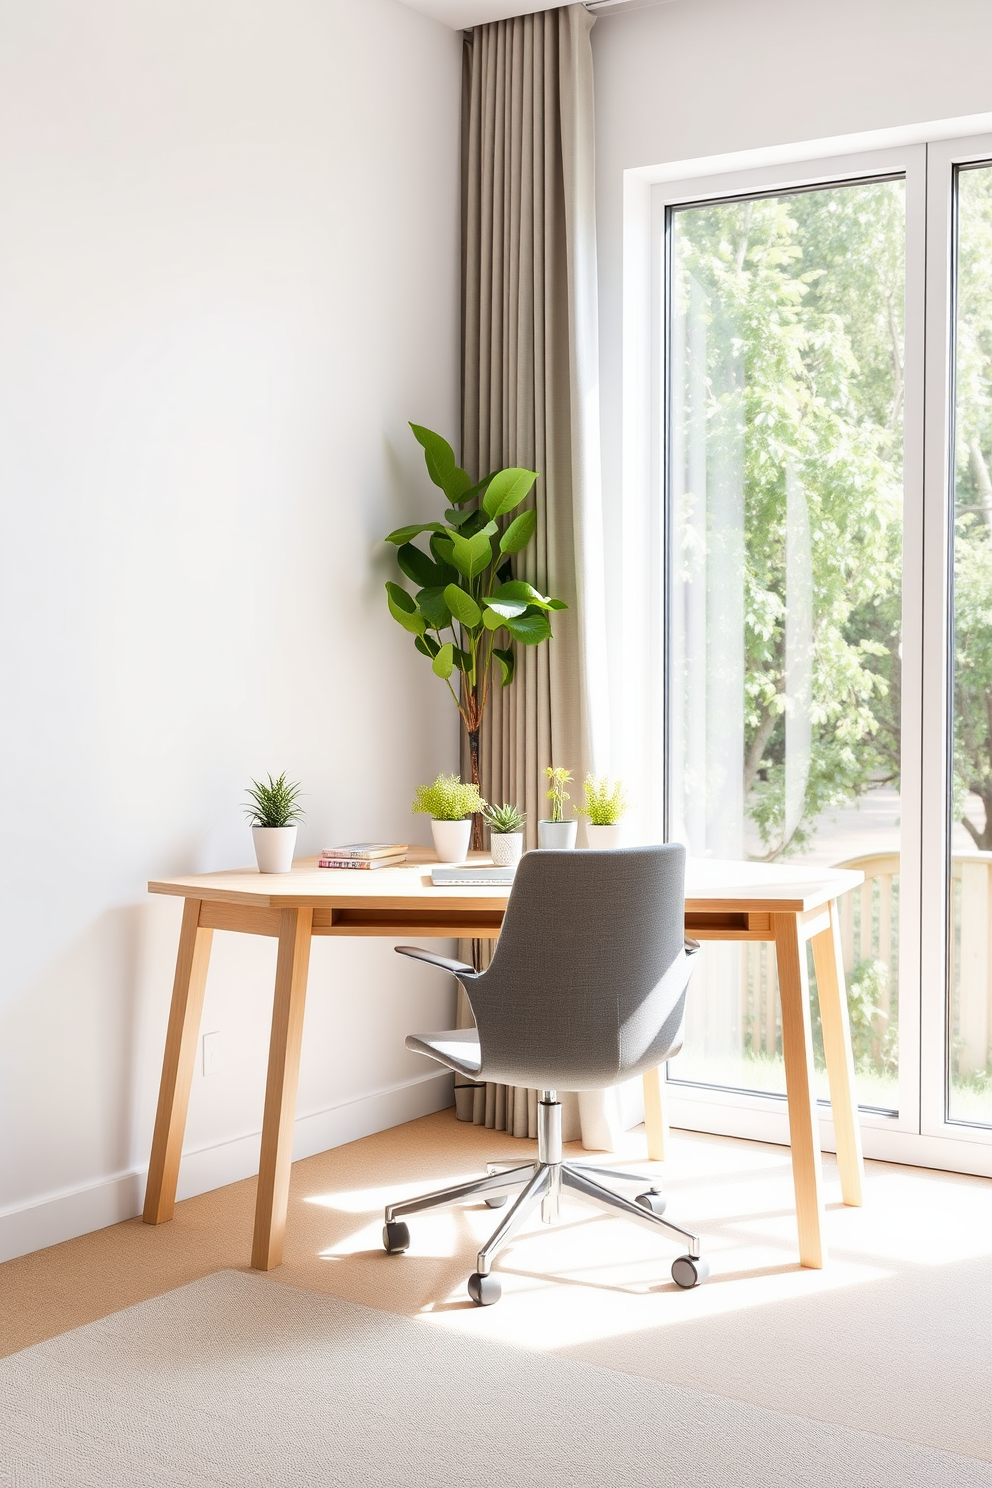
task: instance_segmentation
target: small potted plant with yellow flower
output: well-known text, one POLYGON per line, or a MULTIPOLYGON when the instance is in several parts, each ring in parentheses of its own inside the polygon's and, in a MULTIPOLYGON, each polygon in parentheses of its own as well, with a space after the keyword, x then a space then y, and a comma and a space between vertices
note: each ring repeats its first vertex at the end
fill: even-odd
POLYGON ((544 772, 549 781, 547 796, 551 803, 551 813, 548 818, 540 820, 538 824, 539 847, 543 849, 570 849, 575 848, 578 824, 576 818, 565 818, 565 803, 571 798, 565 788, 572 780, 571 772, 565 768, 548 766, 544 772))

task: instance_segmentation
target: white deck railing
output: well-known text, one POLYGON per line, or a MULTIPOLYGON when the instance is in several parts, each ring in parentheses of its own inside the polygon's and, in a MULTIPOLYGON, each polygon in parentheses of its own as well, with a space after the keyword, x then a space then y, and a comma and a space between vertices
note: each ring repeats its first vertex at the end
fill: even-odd
MULTIPOLYGON (((981 1069, 992 1059, 992 852, 956 853, 952 858, 948 970, 951 990, 951 1032, 954 1072, 964 1077, 981 1069)), ((864 871, 865 884, 840 899, 840 924, 845 972, 851 973, 860 963, 876 959, 888 967, 887 985, 882 989, 877 1027, 879 1040, 898 988, 899 854, 867 854, 837 865, 864 871)), ((741 981, 745 1040, 750 1047, 774 1054, 780 1046, 781 1031, 774 947, 763 943, 745 943, 741 947, 743 961, 741 981)))

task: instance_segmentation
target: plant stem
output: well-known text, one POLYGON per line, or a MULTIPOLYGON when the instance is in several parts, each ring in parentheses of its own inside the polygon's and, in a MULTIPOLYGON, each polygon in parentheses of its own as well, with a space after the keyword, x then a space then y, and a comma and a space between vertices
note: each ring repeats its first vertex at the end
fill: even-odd
MULTIPOLYGON (((475 786, 480 786, 479 767, 479 726, 468 732, 471 767, 471 781, 475 786)), ((483 837, 483 825, 481 813, 475 813, 473 817, 472 840, 472 847, 476 850, 481 850, 483 837)))

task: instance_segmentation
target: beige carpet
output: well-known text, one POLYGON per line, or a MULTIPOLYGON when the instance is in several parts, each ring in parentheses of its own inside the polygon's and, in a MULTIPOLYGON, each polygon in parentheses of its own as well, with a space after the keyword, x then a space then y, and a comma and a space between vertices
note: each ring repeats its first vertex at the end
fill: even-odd
POLYGON ((578 1488, 850 1488, 992 1488, 990 1464, 547 1355, 459 1337, 391 1314, 279 1285, 263 1277, 224 1271, 7 1358, 0 1366, 0 1483, 47 1488, 327 1488, 331 1485, 442 1488, 446 1485, 574 1485, 578 1488))
MULTIPOLYGON (((563 1224, 548 1231, 538 1224, 519 1238, 501 1261, 504 1297, 496 1308, 480 1310, 465 1302, 464 1284, 480 1239, 496 1217, 482 1206, 412 1221, 413 1247, 405 1257, 386 1257, 379 1246, 383 1202, 475 1172, 486 1157, 520 1156, 526 1144, 456 1122, 446 1111, 294 1165, 285 1265, 271 1279, 421 1319, 431 1329, 514 1345, 977 1458, 992 1458, 992 1182, 878 1163, 869 1163, 864 1210, 844 1209, 831 1159, 826 1160, 830 1266, 818 1274, 797 1267, 789 1152, 773 1146, 677 1133, 663 1173, 673 1217, 701 1230, 713 1265, 711 1282, 691 1294, 675 1292, 667 1275, 671 1251, 641 1228, 582 1207, 565 1207, 563 1224)), ((0 1266, 0 1352, 10 1352, 222 1268, 248 1268, 254 1184, 252 1180, 179 1204, 174 1222, 154 1229, 133 1221, 0 1266)), ((635 1131, 624 1160, 633 1165, 644 1136, 635 1131)))

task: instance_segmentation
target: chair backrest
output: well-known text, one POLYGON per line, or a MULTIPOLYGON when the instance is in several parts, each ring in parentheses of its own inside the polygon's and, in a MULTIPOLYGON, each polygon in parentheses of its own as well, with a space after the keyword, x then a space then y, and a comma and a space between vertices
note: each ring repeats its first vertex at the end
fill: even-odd
POLYGON ((676 844, 605 851, 536 851, 525 854, 518 867, 491 967, 465 985, 479 1028, 483 1070, 499 1068, 501 1080, 532 1087, 569 1090, 603 1088, 659 1064, 681 1047, 685 992, 689 969, 684 950, 684 847, 676 844))

